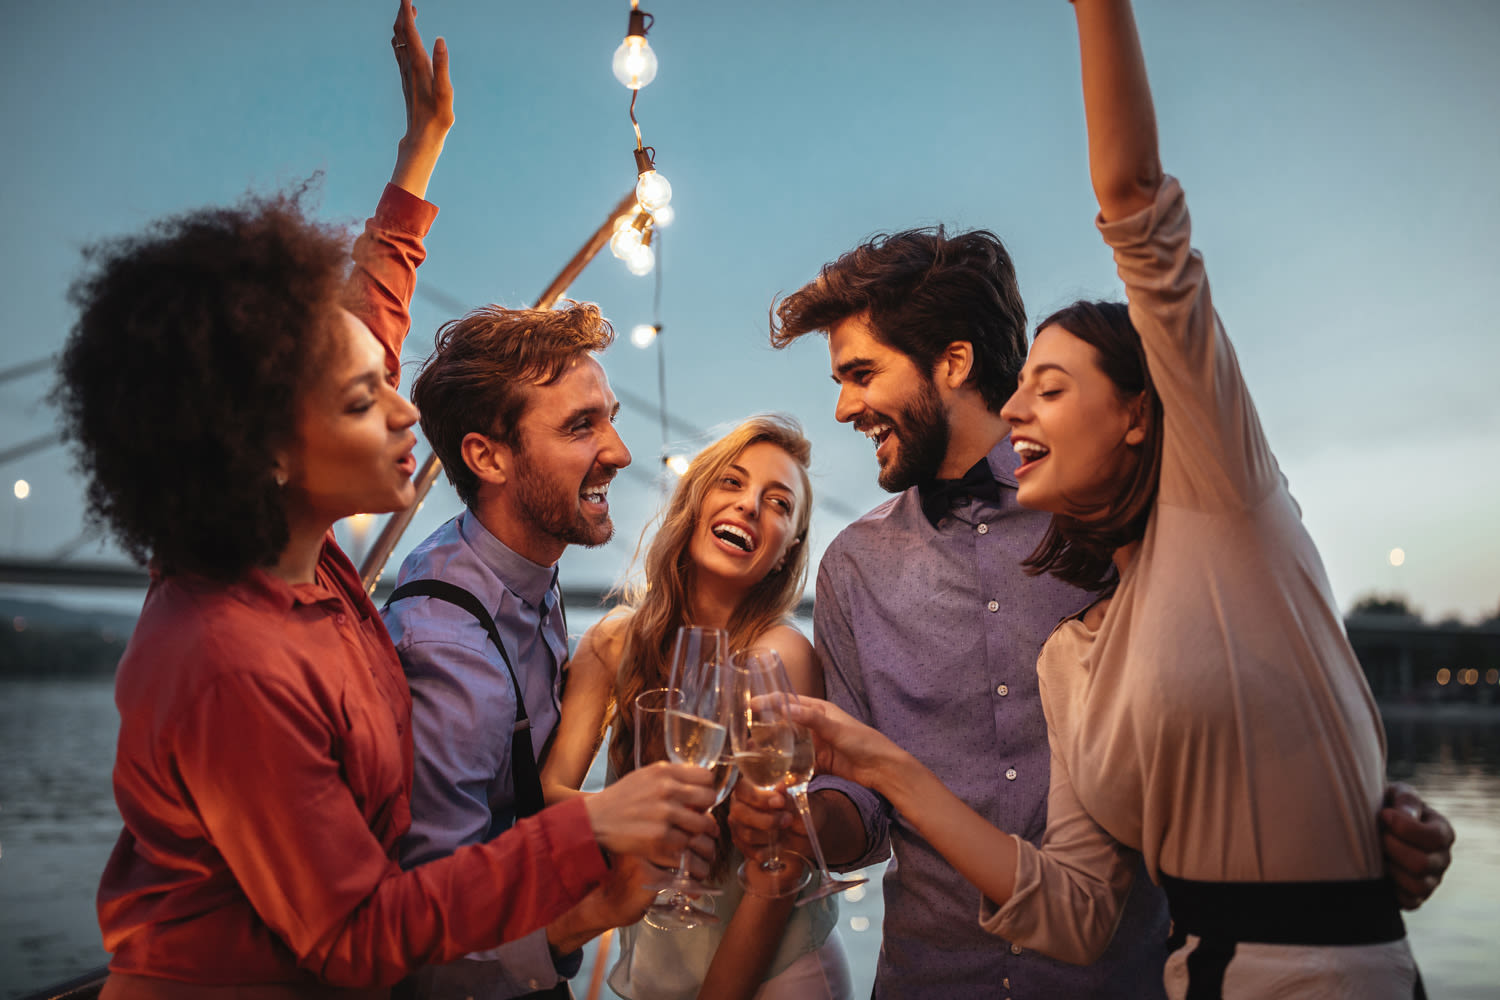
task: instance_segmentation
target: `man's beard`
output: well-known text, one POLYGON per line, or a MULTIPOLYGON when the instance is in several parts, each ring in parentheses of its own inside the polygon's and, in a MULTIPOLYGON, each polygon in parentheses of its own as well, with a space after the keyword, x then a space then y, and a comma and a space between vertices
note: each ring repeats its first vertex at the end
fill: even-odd
POLYGON ((915 485, 928 483, 935 478, 946 454, 950 439, 950 427, 931 377, 922 380, 915 398, 894 416, 892 433, 898 436, 895 460, 879 471, 878 484, 888 492, 899 493, 915 485))
MULTIPOLYGON (((606 516, 602 523, 587 517, 582 510, 580 496, 583 486, 582 482, 570 492, 566 487, 536 475, 527 475, 523 472, 516 477, 517 501, 520 515, 533 530, 563 544, 597 547, 607 543, 615 533, 612 519, 606 516)), ((516 466, 524 471, 530 463, 524 448, 516 451, 516 466)))

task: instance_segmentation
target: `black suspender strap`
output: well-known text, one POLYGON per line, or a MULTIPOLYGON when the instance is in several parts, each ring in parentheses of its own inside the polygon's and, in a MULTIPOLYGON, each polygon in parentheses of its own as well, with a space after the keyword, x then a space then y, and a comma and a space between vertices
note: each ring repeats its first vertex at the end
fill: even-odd
POLYGON ((386 608, 395 601, 414 596, 425 596, 455 605, 467 611, 483 626, 505 663, 513 688, 516 707, 516 722, 511 739, 511 761, 517 818, 533 816, 545 806, 538 767, 530 736, 530 724, 521 687, 492 615, 473 593, 452 583, 435 579, 422 579, 407 582, 396 588, 386 602, 386 608))

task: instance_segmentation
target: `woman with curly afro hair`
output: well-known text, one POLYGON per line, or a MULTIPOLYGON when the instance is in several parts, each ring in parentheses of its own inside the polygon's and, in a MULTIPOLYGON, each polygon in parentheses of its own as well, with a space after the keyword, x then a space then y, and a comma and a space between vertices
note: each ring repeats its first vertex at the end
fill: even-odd
POLYGON ((402 0, 392 41, 406 94, 407 124, 392 180, 354 249, 355 267, 348 276, 345 235, 302 216, 298 192, 188 213, 87 251, 88 270, 72 289, 80 315, 65 348, 56 397, 88 483, 90 508, 131 553, 152 565, 152 585, 115 682, 121 721, 113 784, 124 828, 102 878, 97 902, 105 947, 113 953, 104 998, 197 996, 227 991, 238 997, 324 996, 350 988, 377 996, 417 965, 446 961, 529 933, 564 913, 606 879, 608 850, 670 861, 690 839, 711 855, 708 776, 666 765, 607 802, 569 802, 518 824, 510 833, 406 873, 399 868, 395 845, 410 824, 411 698, 390 639, 331 529, 340 517, 400 509, 412 503, 416 410, 395 389, 423 236, 437 213, 422 197, 454 117, 446 45, 439 39, 428 57, 409 0, 402 0))

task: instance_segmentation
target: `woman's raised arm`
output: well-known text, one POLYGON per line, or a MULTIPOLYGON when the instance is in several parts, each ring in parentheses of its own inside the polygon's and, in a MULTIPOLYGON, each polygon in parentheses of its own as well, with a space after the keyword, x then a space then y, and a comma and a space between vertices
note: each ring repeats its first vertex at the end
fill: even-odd
POLYGON ((1124 218, 1151 205, 1162 180, 1155 115, 1142 52, 1129 0, 1074 0, 1079 35, 1091 178, 1103 218, 1108 221, 1124 218))

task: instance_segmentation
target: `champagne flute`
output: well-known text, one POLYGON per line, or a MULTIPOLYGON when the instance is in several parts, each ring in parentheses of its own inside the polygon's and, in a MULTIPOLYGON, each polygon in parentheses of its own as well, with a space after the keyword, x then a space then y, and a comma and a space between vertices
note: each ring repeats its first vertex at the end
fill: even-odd
MULTIPOLYGON (((731 742, 741 776, 763 792, 784 791, 793 768, 797 748, 795 736, 786 719, 786 691, 772 667, 780 667, 779 656, 773 665, 765 654, 777 655, 764 649, 739 652, 734 660, 736 708, 731 727, 731 742)), ((796 894, 806 885, 811 875, 801 856, 790 853, 790 862, 780 851, 779 832, 773 829, 771 842, 759 861, 748 858, 736 871, 744 891, 755 895, 781 897, 796 894)))
POLYGON ((746 652, 744 658, 750 678, 757 678, 771 696, 762 701, 765 721, 782 727, 786 735, 780 737, 789 748, 784 779, 787 791, 796 804, 818 867, 818 884, 799 898, 796 905, 800 906, 865 883, 867 878, 835 878, 829 870, 818 840, 808 802, 807 789, 815 769, 814 737, 807 728, 792 721, 788 715, 789 697, 795 694, 778 653, 769 649, 758 649, 746 652))
MULTIPOLYGON (((643 691, 634 699, 634 759, 636 770, 662 758, 667 704, 670 689, 663 687, 643 691)), ((673 901, 674 889, 668 888, 659 893, 660 908, 664 918, 659 922, 651 909, 642 917, 647 923, 664 930, 686 929, 707 922, 697 918, 714 913, 713 899, 706 897, 691 899, 685 896, 673 901)), ((673 883, 657 881, 645 887, 653 888, 673 883)))
MULTIPOLYGON (((733 701, 725 652, 727 637, 722 630, 685 626, 679 629, 674 647, 665 714, 665 745, 667 757, 676 763, 712 768, 722 758, 733 701)), ((645 919, 655 927, 679 929, 719 922, 708 897, 722 892, 692 879, 688 869, 688 852, 685 848, 677 872, 669 880, 648 886, 663 890, 648 910, 645 919)), ((727 773, 721 794, 727 794, 727 773)))

